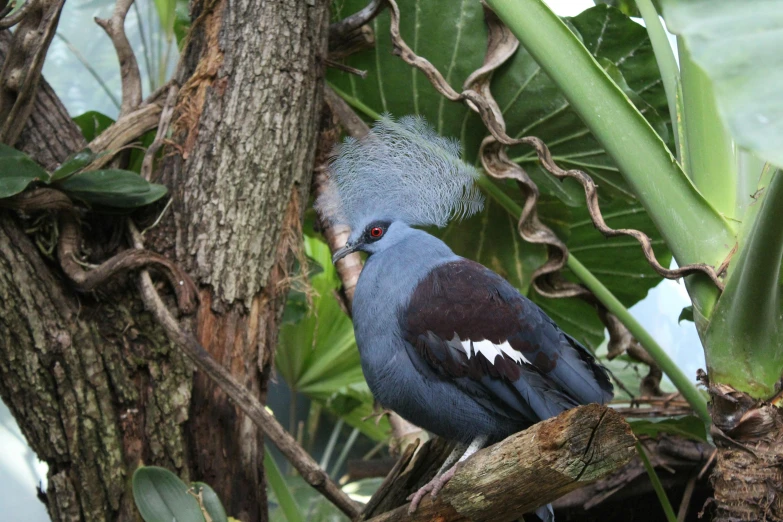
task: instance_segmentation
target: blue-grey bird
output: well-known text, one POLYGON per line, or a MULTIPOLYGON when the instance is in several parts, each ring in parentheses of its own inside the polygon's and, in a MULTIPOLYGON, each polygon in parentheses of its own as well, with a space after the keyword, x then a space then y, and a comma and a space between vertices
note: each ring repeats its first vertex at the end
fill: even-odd
MULTIPOLYGON (((436 494, 454 473, 457 464, 481 448, 580 404, 609 402, 613 389, 606 371, 578 341, 564 332, 538 307, 497 274, 477 263, 456 255, 443 241, 413 226, 444 226, 451 218, 461 218, 482 210, 483 200, 474 183, 479 171, 460 160, 460 145, 455 141, 438 136, 421 118, 406 117, 396 121, 385 115, 364 139, 348 139, 337 149, 330 165, 328 189, 315 205, 332 223, 347 224, 352 230, 345 247, 334 253, 333 262, 356 250, 369 254, 356 286, 353 307, 353 321, 364 377, 378 402, 412 423, 458 444, 434 480, 412 495, 411 511, 426 493, 436 494)), ((554 520, 550 505, 535 512, 544 521, 554 520)))

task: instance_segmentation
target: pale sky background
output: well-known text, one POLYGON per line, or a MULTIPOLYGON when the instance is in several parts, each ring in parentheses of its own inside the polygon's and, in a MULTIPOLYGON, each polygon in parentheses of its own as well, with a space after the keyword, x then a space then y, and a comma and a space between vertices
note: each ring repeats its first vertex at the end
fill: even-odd
MULTIPOLYGON (((36 497, 36 486, 46 482, 46 465, 40 462, 26 445, 19 429, 7 408, 0 402, 0 485, 0 511, 5 519, 33 522, 45 522, 49 520, 46 510, 36 497)), ((677 319, 682 308, 689 305, 690 301, 682 283, 671 281, 664 281, 649 293, 648 297, 630 309, 633 314, 673 358, 689 378, 695 378, 696 369, 704 367, 704 356, 694 325, 690 322, 677 323, 677 319)), ((86 74, 82 66, 59 37, 53 41, 44 72, 72 112, 77 115, 88 109, 95 109, 110 115, 117 114, 109 96, 103 94, 95 80, 86 74), (83 98, 85 92, 98 93, 87 101, 83 98), (63 75, 64 70, 78 73, 63 75)), ((106 16, 114 2, 110 0, 100 0, 93 2, 66 1, 59 31, 93 63, 116 63, 113 50, 107 39, 103 44, 93 38, 97 31, 85 31, 84 26, 93 26, 92 16, 106 16)), ((592 0, 546 0, 550 7, 562 16, 573 16, 594 5, 592 0)), ((130 27, 138 24, 132 9, 128 19, 130 37, 135 49, 140 49, 140 41, 130 27)), ((147 19, 149 0, 138 0, 142 19, 147 19)), ((148 93, 146 74, 140 55, 145 88, 148 93)), ((119 93, 119 81, 108 86, 119 93)))

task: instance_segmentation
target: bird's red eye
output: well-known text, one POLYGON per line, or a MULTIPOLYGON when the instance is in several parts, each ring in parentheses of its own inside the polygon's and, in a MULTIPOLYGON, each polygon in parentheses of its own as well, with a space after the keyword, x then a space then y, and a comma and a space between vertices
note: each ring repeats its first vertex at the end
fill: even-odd
POLYGON ((370 230, 370 235, 375 238, 380 238, 383 234, 383 229, 379 227, 375 227, 370 230))

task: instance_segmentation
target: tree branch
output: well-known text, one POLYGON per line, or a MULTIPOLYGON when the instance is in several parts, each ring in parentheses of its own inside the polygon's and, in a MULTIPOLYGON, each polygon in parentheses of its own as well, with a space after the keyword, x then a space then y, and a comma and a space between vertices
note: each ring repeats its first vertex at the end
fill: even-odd
POLYGON ((105 19, 95 18, 95 22, 102 27, 110 38, 115 48, 120 65, 122 85, 122 99, 120 115, 124 116, 140 105, 142 98, 142 91, 141 78, 138 64, 125 32, 124 24, 126 16, 134 0, 118 0, 111 18, 105 19))
POLYGON ((29 6, 15 31, 0 73, 0 142, 13 146, 18 139, 33 109, 46 53, 56 30, 64 0, 29 0, 29 6))
POLYGON ((98 170, 111 161, 114 156, 126 145, 140 137, 146 132, 155 128, 160 121, 162 108, 158 103, 153 102, 142 106, 122 116, 114 123, 107 128, 87 146, 96 154, 107 153, 99 157, 88 166, 88 170, 98 170))
MULTIPOLYGON (((370 522, 385 522, 404 520, 411 522, 437 520, 444 522, 467 521, 489 521, 498 522, 516 520, 523 514, 607 475, 628 463, 635 455, 634 445, 635 439, 624 419, 610 408, 594 404, 566 411, 557 417, 536 424, 530 428, 479 452, 459 466, 456 474, 446 485, 435 500, 428 495, 411 516, 406 505, 371 518, 370 522)), ((397 478, 400 484, 414 488, 420 484, 411 484, 411 477, 404 473, 397 478)), ((416 467, 416 459, 407 468, 416 467)))

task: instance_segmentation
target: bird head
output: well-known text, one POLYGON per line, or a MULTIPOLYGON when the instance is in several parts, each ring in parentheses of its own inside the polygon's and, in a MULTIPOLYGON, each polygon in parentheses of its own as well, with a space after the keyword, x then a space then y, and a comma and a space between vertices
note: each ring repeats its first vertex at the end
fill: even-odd
POLYGON ((334 262, 355 250, 365 251, 372 254, 388 248, 399 241, 412 226, 445 226, 452 218, 463 218, 478 212, 483 206, 483 198, 474 183, 480 172, 460 159, 461 149, 458 141, 440 136, 420 117, 409 116, 396 120, 385 114, 362 139, 349 138, 333 152, 326 189, 316 202, 316 207, 324 220, 334 225, 348 225, 352 231, 346 246, 335 254, 334 262))
POLYGON ((352 231, 344 247, 335 252, 332 259, 334 264, 340 259, 353 252, 362 251, 371 254, 377 253, 393 246, 404 238, 411 229, 408 225, 400 221, 391 221, 387 219, 380 219, 372 221, 365 226, 352 231))

